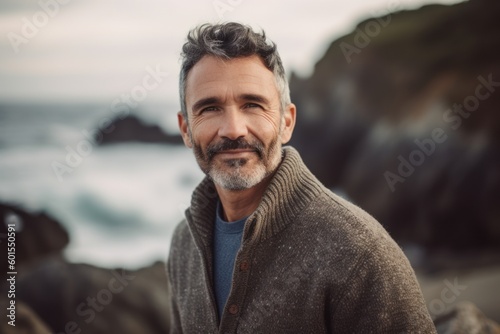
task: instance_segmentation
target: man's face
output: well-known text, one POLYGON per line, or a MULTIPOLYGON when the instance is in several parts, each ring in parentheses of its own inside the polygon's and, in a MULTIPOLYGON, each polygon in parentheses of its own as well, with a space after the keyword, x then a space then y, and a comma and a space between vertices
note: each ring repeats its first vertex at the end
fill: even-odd
POLYGON ((213 179, 215 183, 226 189, 235 190, 248 189, 259 183, 276 169, 281 160, 281 145, 290 140, 295 122, 295 106, 291 104, 281 113, 280 106, 280 98, 273 73, 266 68, 258 55, 224 61, 211 56, 205 56, 192 68, 187 77, 186 96, 187 121, 180 112, 178 116, 179 125, 185 144, 193 149, 200 168, 213 179))

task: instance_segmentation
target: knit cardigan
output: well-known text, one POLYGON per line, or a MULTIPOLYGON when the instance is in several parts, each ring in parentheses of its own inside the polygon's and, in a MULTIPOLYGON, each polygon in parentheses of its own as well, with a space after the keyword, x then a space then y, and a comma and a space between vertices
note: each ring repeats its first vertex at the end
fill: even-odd
POLYGON ((430 333, 436 333, 411 266, 399 247, 377 221, 361 209, 335 195, 321 184, 306 167, 295 149, 287 147, 283 149, 283 159, 264 194, 258 207, 245 223, 241 248, 236 256, 231 291, 222 315, 218 315, 213 290, 213 228, 218 196, 213 183, 206 177, 193 192, 191 206, 186 211, 186 219, 177 226, 173 236, 167 267, 167 274, 170 283, 171 333, 430 333))

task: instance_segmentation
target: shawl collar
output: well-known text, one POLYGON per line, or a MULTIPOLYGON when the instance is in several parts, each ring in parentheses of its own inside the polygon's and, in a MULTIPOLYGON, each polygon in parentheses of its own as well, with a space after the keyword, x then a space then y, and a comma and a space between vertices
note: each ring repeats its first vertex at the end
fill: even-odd
MULTIPOLYGON (((257 209, 248 217, 244 231, 243 242, 260 242, 278 233, 283 229, 316 197, 324 190, 323 186, 305 166, 298 152, 293 148, 289 146, 283 148, 283 159, 265 192, 257 209)), ((191 205, 186 211, 187 222, 194 238, 199 245, 205 247, 212 247, 213 226, 218 197, 216 189, 211 179, 206 176, 193 192, 191 205)))

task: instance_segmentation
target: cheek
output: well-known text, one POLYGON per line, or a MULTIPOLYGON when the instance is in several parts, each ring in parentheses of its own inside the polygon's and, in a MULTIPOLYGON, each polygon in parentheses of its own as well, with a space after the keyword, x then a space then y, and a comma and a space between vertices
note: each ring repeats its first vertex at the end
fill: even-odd
POLYGON ((216 136, 218 128, 217 127, 217 123, 213 120, 196 120, 192 122, 191 129, 191 133, 193 141, 197 144, 205 148, 213 139, 216 136))
POLYGON ((252 131, 258 138, 265 137, 268 141, 270 138, 268 137, 275 137, 279 135, 280 131, 280 119, 274 115, 264 114, 255 117, 251 123, 252 131))

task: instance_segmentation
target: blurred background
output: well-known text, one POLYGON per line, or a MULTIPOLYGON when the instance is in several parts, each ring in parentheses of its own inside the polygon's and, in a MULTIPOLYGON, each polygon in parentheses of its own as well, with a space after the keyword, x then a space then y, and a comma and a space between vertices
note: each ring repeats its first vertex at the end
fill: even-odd
MULTIPOLYGON (((277 1, 215 0, 186 2, 176 1, 130 1, 8 0, 0 4, 0 207, 4 223, 0 227, 0 248, 7 255, 7 224, 13 224, 17 230, 18 314, 35 334, 48 330, 67 333, 80 329, 85 333, 162 333, 169 327, 166 316, 164 266, 173 230, 189 205, 191 192, 203 176, 189 150, 183 146, 177 131, 179 53, 188 30, 203 22, 237 21, 261 28, 276 42, 290 78, 292 99, 298 108, 298 122, 292 142, 316 176, 328 187, 362 207, 382 223, 405 251, 417 272, 432 317, 444 315, 465 299, 472 302, 488 317, 500 322, 500 115, 500 2, 493 0, 454 1, 450 0, 277 1), (117 278, 125 286, 124 293, 109 292, 108 283, 117 278), (463 289, 448 288, 456 281, 463 289)), ((2 255, 2 269, 7 267, 6 256, 2 255)), ((4 287, 0 300, 6 303, 4 287)))

